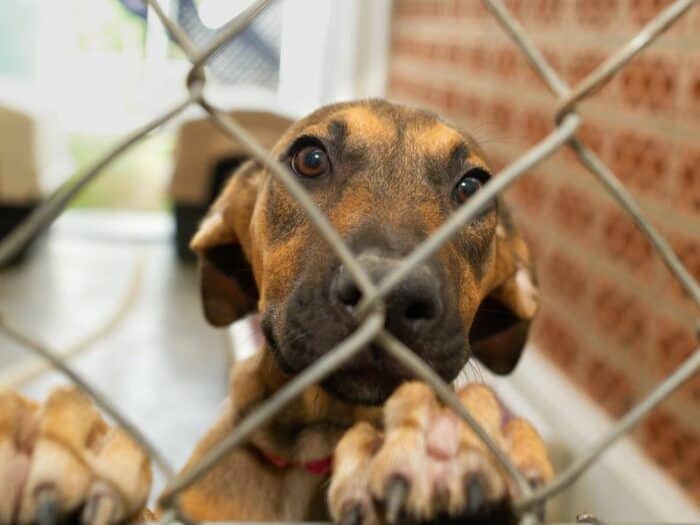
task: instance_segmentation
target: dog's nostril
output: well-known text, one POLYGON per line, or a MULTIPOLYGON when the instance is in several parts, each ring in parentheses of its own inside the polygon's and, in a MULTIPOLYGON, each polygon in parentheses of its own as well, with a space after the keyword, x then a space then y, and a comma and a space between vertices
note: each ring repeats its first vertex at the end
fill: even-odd
POLYGON ((429 320, 434 318, 436 312, 434 307, 431 303, 423 301, 416 301, 408 305, 404 312, 405 318, 411 321, 425 320, 429 320))
POLYGON ((333 301, 349 309, 356 308, 362 297, 362 293, 354 280, 343 265, 338 270, 331 284, 331 296, 333 301))
POLYGON ((341 302, 343 304, 349 307, 355 307, 359 302, 361 298, 362 294, 358 287, 353 284, 347 283, 339 288, 338 293, 338 298, 341 302))

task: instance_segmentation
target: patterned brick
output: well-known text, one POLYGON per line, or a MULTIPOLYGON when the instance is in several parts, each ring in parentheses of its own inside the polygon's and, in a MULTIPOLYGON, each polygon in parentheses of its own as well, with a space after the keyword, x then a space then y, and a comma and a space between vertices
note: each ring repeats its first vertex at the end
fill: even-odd
MULTIPOLYGON (((682 235, 678 233, 670 232, 665 236, 671 247, 688 271, 696 280, 700 282, 700 239, 682 235)), ((663 275, 665 284, 664 288, 668 296, 691 308, 692 304, 691 300, 686 291, 669 271, 665 271, 663 275)))
POLYGON ((700 147, 694 148, 690 148, 686 147, 682 153, 679 161, 674 195, 677 202, 686 207, 689 212, 700 215, 700 147))
POLYGON ((608 279, 601 279, 596 287, 593 302, 593 309, 598 331, 605 337, 614 342, 614 346, 625 352, 626 354, 639 360, 644 360, 644 356, 650 331, 650 322, 651 318, 642 301, 608 279))
POLYGON ((582 191, 572 185, 564 183, 560 186, 553 201, 553 208, 555 219, 555 224, 561 229, 574 236, 579 240, 589 237, 589 235, 596 227, 596 207, 591 198, 582 191))
POLYGON ((700 438, 688 429, 675 417, 663 409, 656 409, 647 418, 643 424, 642 442, 653 457, 669 471, 678 481, 684 487, 695 484, 700 467, 700 438))
POLYGON ((580 127, 578 134, 579 139, 587 146, 595 152, 599 157, 604 156, 609 132, 604 129, 603 125, 595 121, 587 120, 580 127))
POLYGON ((582 25, 597 29, 604 27, 614 22, 618 13, 619 5, 619 0, 576 0, 575 5, 575 12, 577 22, 582 25))
POLYGON ((505 3, 510 12, 517 18, 522 19, 525 15, 528 5, 528 0, 505 0, 505 3))
MULTIPOLYGON (((684 325, 666 316, 659 316, 655 323, 657 334, 654 342, 652 355, 650 361, 651 370, 658 381, 672 372, 695 351, 700 348, 700 344, 696 338, 693 326, 684 325)), ((700 376, 696 376, 681 387, 676 395, 688 401, 698 408, 698 416, 700 416, 700 376)))
POLYGON ((537 216, 542 214, 545 208, 550 189, 543 177, 537 172, 533 172, 519 179, 513 186, 509 193, 512 197, 509 202, 522 209, 528 214, 537 216))
POLYGON ((533 329, 533 338, 540 348, 545 354, 562 368, 566 370, 572 371, 576 365, 576 361, 579 355, 579 343, 573 334, 571 329, 567 327, 565 323, 552 312, 543 308, 536 319, 533 329))
POLYGON ((506 134, 510 133, 515 120, 515 115, 516 109, 512 102, 501 100, 494 100, 490 106, 490 122, 496 131, 506 134))
MULTIPOLYGON (((614 417, 623 414, 650 385, 659 381, 697 346, 689 319, 697 319, 697 310, 660 262, 652 248, 629 217, 601 192, 569 149, 516 182, 507 193, 520 227, 532 249, 544 303, 530 335, 545 355, 614 417)), ((655 44, 634 59, 579 108, 584 121, 577 134, 621 179, 693 274, 700 280, 700 227, 693 230, 700 222, 700 103, 700 10, 695 8, 655 44)), ((458 39, 427 42, 422 32, 407 32, 408 25, 402 22, 400 36, 392 40, 393 54, 426 74, 390 75, 389 95, 441 110, 481 138, 495 172, 516 159, 551 130, 555 103, 545 86, 513 44, 506 39, 478 0, 395 0, 396 17, 433 25, 445 24, 453 32, 455 16, 466 27, 458 39), (436 64, 465 77, 464 85, 449 88, 434 81, 430 70, 436 64)), ((507 4, 556 71, 572 84, 582 80, 671 0, 505 0, 507 4)), ((700 503, 700 435, 686 422, 700 418, 700 376, 689 381, 664 405, 669 411, 655 413, 635 434, 652 456, 700 503)))
POLYGON ((566 69, 566 73, 568 76, 568 80, 572 85, 578 83, 590 73, 605 60, 606 54, 599 51, 584 50, 576 53, 572 59, 569 62, 566 69))
POLYGON ((653 250, 646 238, 637 228, 633 221, 622 211, 617 208, 610 208, 605 214, 603 219, 601 236, 606 253, 611 261, 621 265, 634 274, 644 277, 651 277, 654 267, 653 250))
MULTIPOLYGON (((690 69, 689 80, 686 88, 687 92, 685 93, 686 107, 692 114, 700 115, 700 57, 694 57, 689 62, 688 66, 690 69)), ((700 17, 698 20, 698 27, 696 30, 700 29, 700 17)))
POLYGON ((566 61, 564 57, 561 53, 560 49, 552 47, 542 46, 542 53, 549 63, 557 72, 561 73, 564 69, 564 65, 566 61))
POLYGON ((634 388, 624 372, 615 367, 607 361, 597 356, 581 353, 582 360, 579 375, 584 390, 610 414, 614 417, 619 417, 623 415, 633 407, 636 400, 634 388))
POLYGON ((656 321, 656 325, 657 335, 654 346, 654 351, 650 361, 653 373, 660 378, 664 377, 677 368, 698 346, 698 344, 691 329, 670 318, 664 317, 659 317, 656 321))
POLYGON ((620 92, 622 101, 632 107, 643 107, 649 110, 663 109, 668 110, 675 108, 677 85, 677 64, 670 56, 656 55, 638 55, 620 72, 620 92))
POLYGON ((631 188, 651 193, 665 195, 667 185, 670 174, 671 156, 674 152, 673 144, 663 138, 629 129, 614 134, 611 156, 611 167, 620 180, 628 184, 631 188))
POLYGON ((581 310, 585 304, 589 274, 586 266, 569 255, 563 250, 553 250, 552 250, 543 268, 540 279, 543 288, 558 296, 573 307, 581 310))
POLYGON ((537 0, 531 3, 532 12, 531 13, 530 19, 542 25, 549 26, 560 22, 568 3, 557 0, 537 0))
POLYGON ((650 20, 664 8, 671 4, 673 0, 629 0, 628 5, 628 15, 631 21, 638 26, 648 23, 650 20))
POLYGON ((481 2, 474 2, 471 0, 458 0, 456 8, 457 10, 457 16, 470 19, 477 19, 477 20, 485 18, 488 14, 483 6, 481 2))
POLYGON ((521 65, 519 52, 512 46, 504 46, 496 51, 494 54, 495 64, 495 73, 504 79, 512 79, 517 76, 521 65))
POLYGON ((552 119, 546 112, 536 109, 527 111, 523 115, 523 119, 521 127, 525 144, 533 145, 545 138, 553 129, 552 119))
MULTIPOLYGON (((542 238, 538 231, 530 228, 527 225, 520 223, 519 228, 521 234, 527 243, 529 247, 533 263, 536 273, 538 273, 538 269, 542 267, 546 254, 542 238)), ((515 215, 517 218, 517 210, 515 215)))

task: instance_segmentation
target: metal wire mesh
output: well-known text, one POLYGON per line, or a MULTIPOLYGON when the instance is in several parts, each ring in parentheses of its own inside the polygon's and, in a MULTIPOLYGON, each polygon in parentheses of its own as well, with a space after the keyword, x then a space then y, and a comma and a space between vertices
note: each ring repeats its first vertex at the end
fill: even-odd
POLYGON ((227 135, 248 149, 251 155, 279 180, 304 209, 316 228, 350 272, 364 295, 360 308, 364 320, 355 332, 295 378, 239 423, 232 432, 192 468, 175 477, 154 446, 102 395, 49 350, 14 330, 0 317, 0 328, 10 337, 47 359, 111 415, 149 454, 169 481, 160 500, 166 522, 177 518, 177 496, 202 476, 226 453, 243 443, 256 428, 272 418, 307 387, 320 381, 372 340, 433 388, 439 397, 463 419, 485 443, 520 489, 521 497, 513 503, 513 509, 524 523, 536 522, 534 508, 570 485, 613 443, 684 382, 700 370, 700 348, 627 414, 585 454, 574 462, 546 486, 534 491, 504 453, 464 408, 447 384, 413 352, 384 329, 384 296, 407 276, 412 269, 432 255, 452 236, 477 215, 484 205, 530 169, 567 144, 584 165, 632 218, 671 272, 700 309, 700 286, 656 229, 645 219, 638 205, 618 179, 591 150, 575 136, 582 120, 576 113, 576 106, 605 84, 637 54, 650 44, 692 7, 696 0, 677 0, 652 19, 637 35, 573 87, 569 87, 548 63, 501 0, 482 1, 557 98, 553 115, 557 126, 548 136, 504 169, 402 262, 394 272, 375 285, 304 189, 247 131, 226 113, 212 105, 203 94, 205 82, 204 67, 212 56, 245 28, 265 7, 269 0, 259 0, 225 26, 205 49, 199 50, 184 31, 164 13, 156 0, 148 0, 148 4, 192 63, 187 79, 188 97, 176 106, 126 137, 77 180, 61 186, 22 224, 0 244, 0 265, 8 260, 61 213, 75 194, 93 179, 103 168, 131 146, 193 104, 198 104, 227 135))

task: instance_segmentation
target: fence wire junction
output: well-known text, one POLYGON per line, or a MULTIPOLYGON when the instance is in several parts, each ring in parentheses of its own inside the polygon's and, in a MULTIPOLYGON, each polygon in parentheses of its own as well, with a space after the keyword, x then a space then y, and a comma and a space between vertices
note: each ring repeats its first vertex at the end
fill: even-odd
POLYGON ((602 87, 624 66, 688 11, 698 0, 677 0, 662 11, 628 42, 573 87, 568 86, 545 59, 501 0, 481 0, 556 97, 554 114, 555 128, 549 135, 504 169, 461 207, 430 237, 405 258, 396 270, 377 284, 373 282, 303 187, 286 168, 275 159, 227 112, 211 104, 203 94, 206 81, 204 68, 212 55, 244 29, 266 6, 271 0, 259 0, 228 23, 205 49, 199 51, 186 33, 165 14, 157 0, 146 1, 192 64, 186 80, 188 95, 182 102, 124 138, 81 176, 62 185, 0 244, 0 265, 9 260, 61 213, 76 194, 99 174, 102 169, 133 145, 192 105, 199 105, 225 134, 240 144, 282 184, 303 208, 316 228, 356 281, 363 298, 359 306, 362 322, 354 333, 301 373, 240 422, 233 431, 193 467, 176 475, 158 450, 116 407, 112 402, 45 346, 15 330, 0 315, 0 330, 62 372, 114 419, 148 454, 166 478, 167 485, 158 503, 165 509, 162 522, 186 518, 177 512, 177 499, 180 493, 202 477, 222 456, 243 443, 254 430, 271 419, 306 388, 318 382, 338 368, 370 342, 377 344, 434 389, 437 395, 461 417, 484 442, 519 488, 521 496, 511 504, 521 523, 537 523, 536 507, 569 486, 612 444, 683 383, 700 370, 700 348, 696 349, 679 367, 622 418, 585 454, 576 460, 545 486, 534 490, 499 447, 464 408, 450 387, 427 364, 384 328, 384 296, 408 276, 411 270, 430 257, 448 240, 476 216, 485 205, 530 169, 567 144, 581 162, 630 216, 700 311, 700 286, 659 233, 645 217, 637 203, 615 175, 576 135, 581 123, 575 107, 602 87))

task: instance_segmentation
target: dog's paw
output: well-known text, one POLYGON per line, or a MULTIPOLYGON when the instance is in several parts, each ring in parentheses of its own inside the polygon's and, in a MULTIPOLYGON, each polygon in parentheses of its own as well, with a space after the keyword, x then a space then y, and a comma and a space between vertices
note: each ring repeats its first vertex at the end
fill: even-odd
MULTIPOLYGON (((383 523, 422 523, 470 518, 486 518, 490 521, 510 521, 508 499, 517 496, 517 489, 484 444, 462 420, 439 402, 430 388, 422 383, 414 382, 401 386, 384 406, 384 432, 379 431, 368 423, 359 423, 344 435, 335 451, 334 470, 328 495, 330 511, 335 521, 344 525, 365 525, 383 523)), ((473 384, 462 389, 458 395, 464 405, 534 486, 550 480, 553 474, 543 443, 531 425, 522 419, 508 419, 491 390, 484 386, 473 384)))
POLYGON ((58 518, 69 516, 81 517, 84 523, 106 525, 123 521, 139 512, 144 507, 150 490, 151 474, 149 461, 136 444, 121 430, 107 425, 89 399, 75 388, 60 388, 54 390, 43 405, 38 405, 11 391, 0 390, 0 524, 55 523, 58 518))

